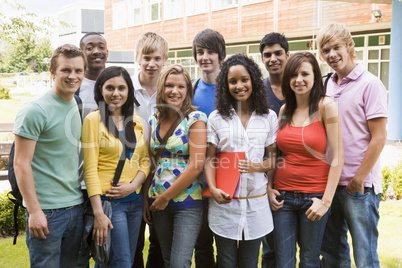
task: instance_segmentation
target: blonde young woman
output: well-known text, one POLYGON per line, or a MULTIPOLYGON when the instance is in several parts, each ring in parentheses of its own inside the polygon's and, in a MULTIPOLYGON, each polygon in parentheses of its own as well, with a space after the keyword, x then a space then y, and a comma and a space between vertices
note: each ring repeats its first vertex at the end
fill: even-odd
POLYGON ((202 112, 198 111, 192 106, 193 90, 189 73, 180 65, 171 65, 162 72, 157 84, 157 94, 156 98, 157 112, 149 118, 151 128, 150 139, 150 152, 155 155, 163 138, 177 118, 183 117, 181 121, 168 139, 164 150, 156 165, 151 187, 149 189, 149 201, 150 207, 145 206, 145 216, 150 224, 151 219, 150 210, 152 214, 153 222, 158 237, 166 267, 190 267, 193 250, 201 227, 202 219, 202 187, 198 178, 203 168, 206 149, 206 126, 207 116, 202 112), (187 117, 182 116, 190 111, 187 117))

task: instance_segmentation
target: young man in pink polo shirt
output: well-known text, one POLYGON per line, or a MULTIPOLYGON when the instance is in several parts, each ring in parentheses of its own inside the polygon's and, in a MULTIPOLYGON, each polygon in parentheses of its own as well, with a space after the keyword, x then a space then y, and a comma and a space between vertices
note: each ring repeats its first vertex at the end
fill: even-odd
POLYGON ((322 245, 322 267, 350 267, 351 265, 347 235, 348 229, 352 238, 354 260, 358 268, 365 267, 380 267, 377 251, 379 209, 379 203, 382 190, 381 183, 382 179, 379 160, 380 154, 386 141, 387 101, 387 91, 380 80, 354 61, 356 57, 354 50, 354 43, 349 30, 342 24, 331 24, 322 28, 317 37, 319 54, 335 72, 329 80, 327 86, 327 95, 333 98, 337 103, 341 119, 344 151, 344 165, 338 187, 332 203, 330 217, 327 224, 322 245))

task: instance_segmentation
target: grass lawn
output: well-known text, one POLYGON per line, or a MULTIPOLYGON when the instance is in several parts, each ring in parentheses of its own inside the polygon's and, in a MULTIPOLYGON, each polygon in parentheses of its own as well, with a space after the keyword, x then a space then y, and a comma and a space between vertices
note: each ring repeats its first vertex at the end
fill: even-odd
MULTIPOLYGON (((381 267, 388 268, 402 268, 402 256, 401 252, 402 244, 402 233, 400 229, 402 220, 402 201, 388 201, 380 203, 380 214, 379 231, 380 233, 378 251, 380 258, 381 267)), ((29 267, 29 257, 25 242, 25 235, 20 235, 16 245, 12 245, 12 238, 0 238, 0 267, 15 267, 20 268, 29 267)), ((144 259, 145 259, 147 255, 148 241, 145 242, 144 259)), ((91 260, 91 267, 93 267, 93 263, 91 260)), ((353 263, 351 267, 355 267, 353 263)), ((192 267, 195 267, 193 263, 192 267)))
POLYGON ((0 110, 0 114, 1 122, 4 123, 11 123, 15 121, 15 118, 18 111, 22 105, 26 100, 23 101, 19 99, 13 99, 9 100, 0 100, 0 105, 1 109, 0 110))

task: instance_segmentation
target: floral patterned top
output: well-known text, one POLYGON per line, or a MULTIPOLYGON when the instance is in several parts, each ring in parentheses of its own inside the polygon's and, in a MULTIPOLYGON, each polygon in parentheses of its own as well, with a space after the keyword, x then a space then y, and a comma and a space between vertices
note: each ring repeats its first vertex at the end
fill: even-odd
MULTIPOLYGON (((189 130, 193 124, 199 121, 207 122, 207 118, 206 114, 200 111, 193 111, 176 128, 168 139, 164 150, 160 158, 149 192, 149 202, 151 205, 154 200, 151 196, 158 196, 168 189, 184 171, 187 167, 189 163, 189 130)), ((200 179, 197 179, 182 192, 172 199, 167 206, 167 209, 174 209, 172 210, 200 207, 202 206, 202 185, 200 179)), ((150 144, 151 152, 155 155, 162 140, 159 134, 159 125, 154 115, 150 116, 149 123, 151 127, 151 133, 150 144)))

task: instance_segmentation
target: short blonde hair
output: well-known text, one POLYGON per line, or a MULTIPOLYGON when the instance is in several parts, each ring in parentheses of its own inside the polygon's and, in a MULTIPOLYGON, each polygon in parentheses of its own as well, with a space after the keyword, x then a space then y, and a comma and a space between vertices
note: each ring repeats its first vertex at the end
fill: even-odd
POLYGON ((191 78, 189 72, 181 65, 177 64, 173 64, 164 69, 159 77, 157 84, 156 104, 157 112, 157 117, 158 123, 167 118, 169 108, 166 104, 165 96, 164 92, 165 88, 165 83, 169 75, 174 74, 182 74, 186 82, 187 92, 180 111, 184 114, 189 111, 191 112, 197 109, 192 105, 193 101, 193 95, 194 95, 191 78))
POLYGON ((154 32, 147 32, 143 34, 142 34, 137 41, 136 46, 136 61, 139 62, 140 58, 142 55, 154 53, 156 51, 160 51, 164 60, 168 60, 168 44, 166 40, 160 35, 154 32))
POLYGON ((355 44, 352 38, 352 36, 349 30, 345 25, 337 23, 333 23, 322 27, 316 38, 316 40, 319 52, 319 56, 322 61, 323 59, 323 51, 322 51, 324 46, 331 41, 336 40, 334 41, 339 41, 346 44, 348 48, 349 53, 352 59, 356 59, 357 57, 355 51, 355 44))

